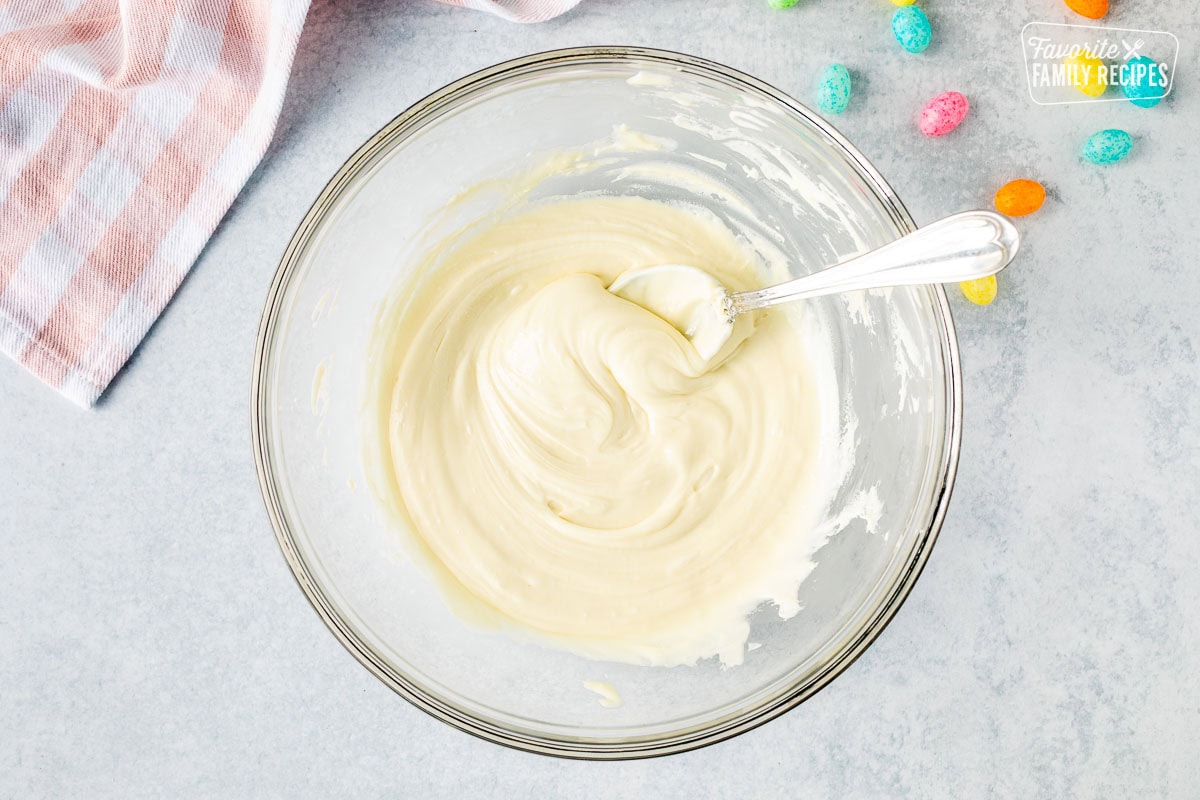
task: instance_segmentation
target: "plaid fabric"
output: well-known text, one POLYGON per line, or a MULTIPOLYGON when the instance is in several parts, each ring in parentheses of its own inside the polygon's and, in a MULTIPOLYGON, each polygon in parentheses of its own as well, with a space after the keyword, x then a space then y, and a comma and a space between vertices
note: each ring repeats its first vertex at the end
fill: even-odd
POLYGON ((450 4, 490 12, 514 22, 538 22, 547 20, 561 14, 577 5, 580 0, 441 0, 450 4))
MULTIPOLYGON (((274 129, 309 0, 0 0, 0 349, 74 402, 88 407, 98 398, 161 312, 265 150, 274 129)), ((574 5, 576 0, 448 0, 524 22, 545 19, 574 5)))

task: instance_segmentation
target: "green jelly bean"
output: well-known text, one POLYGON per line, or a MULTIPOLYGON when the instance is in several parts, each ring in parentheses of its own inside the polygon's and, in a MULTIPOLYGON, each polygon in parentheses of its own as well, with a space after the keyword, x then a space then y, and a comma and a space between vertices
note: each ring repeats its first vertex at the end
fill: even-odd
POLYGON ((932 30, 928 17, 920 8, 914 5, 898 7, 892 18, 892 29, 895 37, 901 46, 907 51, 914 54, 923 52, 929 46, 932 36, 932 30))
POLYGON ((834 64, 825 68, 822 74, 817 94, 817 104, 821 112, 827 114, 840 114, 846 110, 850 101, 852 88, 851 77, 847 68, 840 64, 834 64))
POLYGON ((1120 129, 1106 129, 1093 134, 1085 143, 1082 153, 1084 159, 1094 164, 1111 164, 1122 160, 1129 154, 1133 146, 1133 139, 1129 133, 1120 129))

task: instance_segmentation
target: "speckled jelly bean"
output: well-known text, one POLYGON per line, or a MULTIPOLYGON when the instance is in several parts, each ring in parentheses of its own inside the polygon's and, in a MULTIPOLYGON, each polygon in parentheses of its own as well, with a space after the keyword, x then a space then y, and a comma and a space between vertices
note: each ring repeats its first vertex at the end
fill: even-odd
POLYGON ((1073 56, 1069 56, 1063 59, 1063 63, 1067 70, 1067 75, 1071 84, 1082 93, 1093 98, 1101 96, 1107 90, 1107 83, 1103 72, 1104 62, 1099 58, 1089 56, 1085 53, 1081 52, 1073 56))
POLYGON ((1099 19, 1103 17, 1107 14, 1109 6, 1109 0, 1065 0, 1066 5, 1074 12, 1090 19, 1099 19))
POLYGON ((790 8, 796 5, 800 0, 767 0, 770 7, 774 9, 779 10, 790 8))
POLYGON ((994 199, 995 206, 998 211, 1008 216, 1022 216, 1030 214, 1038 210, 1042 205, 1045 199, 1046 193, 1044 188, 1039 182, 1026 179, 1017 179, 1005 184, 996 193, 994 199))
POLYGON ((969 109, 968 99, 959 92, 949 91, 940 94, 931 99, 920 112, 918 123, 920 130, 927 136, 936 137, 945 135, 952 131, 963 121, 969 109))
POLYGON ((960 287, 965 297, 971 302, 977 305, 988 305, 997 297, 998 283, 995 274, 979 279, 961 282, 960 287))
POLYGON ((932 36, 932 29, 927 16, 920 8, 914 5, 907 5, 896 9, 892 19, 892 29, 896 39, 905 50, 913 54, 922 52, 929 46, 932 36))
POLYGON ((1111 164, 1122 160, 1128 155, 1133 146, 1133 140, 1130 134, 1120 129, 1106 129, 1093 134, 1085 143, 1082 153, 1084 159, 1094 164, 1111 164))
POLYGON ((1126 79, 1122 86, 1122 90, 1131 103, 1138 107, 1149 108, 1159 103, 1166 89, 1166 75, 1160 71, 1158 62, 1144 54, 1128 59, 1123 70, 1126 74, 1126 79))
POLYGON ((825 68, 821 76, 817 94, 818 107, 823 114, 839 114, 845 111, 850 101, 852 87, 850 74, 847 68, 840 64, 834 64, 825 68))

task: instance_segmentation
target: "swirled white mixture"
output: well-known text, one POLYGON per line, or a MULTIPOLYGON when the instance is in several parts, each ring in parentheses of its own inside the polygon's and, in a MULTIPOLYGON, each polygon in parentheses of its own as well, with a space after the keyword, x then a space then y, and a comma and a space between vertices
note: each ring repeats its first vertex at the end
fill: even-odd
POLYGON ((822 469, 836 419, 829 365, 810 357, 811 337, 798 317, 780 310, 740 319, 730 343, 711 361, 703 360, 683 334, 652 313, 605 290, 625 270, 659 264, 689 264, 707 270, 732 290, 761 286, 765 278, 752 250, 718 222, 688 210, 637 198, 594 197, 545 203, 443 243, 430 257, 434 270, 379 319, 372 354, 384 388, 375 412, 387 476, 378 483, 451 592, 555 643, 592 656, 636 663, 680 664, 718 654, 725 664, 741 663, 752 609, 770 600, 784 617, 797 613, 797 586, 809 571, 831 486, 822 469))

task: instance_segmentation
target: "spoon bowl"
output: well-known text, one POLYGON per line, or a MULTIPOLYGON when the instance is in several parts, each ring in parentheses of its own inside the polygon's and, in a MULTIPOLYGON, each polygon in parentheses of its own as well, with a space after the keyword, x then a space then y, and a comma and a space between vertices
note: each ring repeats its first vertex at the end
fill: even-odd
POLYGON ((731 335, 733 318, 725 307, 730 293, 713 275, 699 268, 685 265, 667 264, 629 270, 617 277, 608 288, 611 293, 645 308, 669 323, 686 336, 705 360, 712 359, 731 335))

